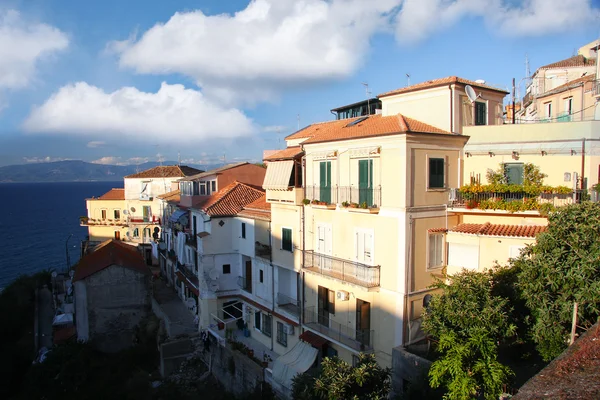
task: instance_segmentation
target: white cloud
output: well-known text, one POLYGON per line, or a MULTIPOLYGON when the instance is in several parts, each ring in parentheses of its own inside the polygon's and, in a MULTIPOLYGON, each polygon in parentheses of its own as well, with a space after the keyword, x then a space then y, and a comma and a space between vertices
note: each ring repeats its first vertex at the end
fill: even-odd
POLYGON ((134 139, 147 144, 164 143, 184 143, 207 139, 218 139, 239 137, 253 133, 256 129, 250 120, 239 110, 232 108, 225 108, 208 101, 201 92, 185 88, 181 85, 171 85, 163 83, 157 93, 142 92, 132 87, 125 87, 111 93, 106 93, 101 89, 83 82, 79 82, 62 87, 41 106, 34 109, 23 125, 24 131, 53 134, 69 134, 79 136, 103 136, 119 139, 134 139))
POLYGON ((106 143, 103 141, 91 141, 87 143, 87 147, 90 148, 95 148, 104 146, 106 143))
POLYGON ((106 157, 102 157, 99 159, 91 161, 91 163, 97 164, 112 165, 123 165, 125 164, 121 162, 122 157, 108 156, 104 156, 106 157))
POLYGON ((164 74, 179 73, 192 77, 209 97, 217 98, 228 104, 270 100, 284 87, 348 77, 360 67, 369 48, 369 41, 374 32, 388 28, 389 16, 401 0, 303 0, 254 0, 243 10, 231 15, 224 14, 209 16, 200 11, 176 13, 165 24, 157 24, 136 40, 134 36, 122 42, 114 42, 108 46, 120 56, 120 65, 144 74, 164 74))
POLYGON ((73 160, 68 158, 53 157, 47 156, 45 157, 23 157, 23 161, 27 163, 40 163, 55 162, 60 161, 73 160))
POLYGON ((148 157, 130 157, 132 158, 128 158, 126 162, 127 165, 140 164, 150 161, 148 157))
POLYGON ((28 86, 35 77, 36 67, 39 62, 49 56, 68 47, 69 41, 66 35, 58 29, 47 24, 27 21, 15 10, 0 10, 0 89, 18 89, 28 86))
POLYGON ((285 126, 277 125, 273 125, 271 126, 267 126, 263 127, 263 131, 269 133, 279 133, 287 131, 285 126))
POLYGON ((594 9, 590 0, 531 0, 519 1, 495 0, 404 0, 402 7, 396 18, 396 37, 399 42, 404 43, 418 42, 430 36, 434 33, 449 27, 455 24, 465 17, 481 17, 491 31, 503 36, 536 36, 576 29, 587 24, 596 24, 600 15, 600 10, 596 5, 594 9))

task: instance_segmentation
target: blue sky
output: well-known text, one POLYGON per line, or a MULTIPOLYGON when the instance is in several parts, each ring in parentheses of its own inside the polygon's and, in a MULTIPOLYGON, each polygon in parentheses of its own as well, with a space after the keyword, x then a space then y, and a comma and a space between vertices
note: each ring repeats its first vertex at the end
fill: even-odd
POLYGON ((162 158, 175 161, 179 155, 185 163, 216 163, 224 154, 227 161, 260 160, 263 150, 284 147, 283 137, 297 128, 299 114, 300 126, 333 118, 329 109, 366 98, 363 82, 368 82, 373 95, 407 85, 408 72, 411 84, 452 75, 481 80, 508 89, 514 76, 518 81, 525 77, 525 54, 529 57, 532 72, 539 66, 574 55, 576 49, 600 36, 600 0, 532 0, 524 2, 501 0, 322 0, 191 1, 109 0, 98 1, 54 0, 3 0, 0 4, 0 165, 67 159, 80 159, 102 163, 135 163, 162 158))

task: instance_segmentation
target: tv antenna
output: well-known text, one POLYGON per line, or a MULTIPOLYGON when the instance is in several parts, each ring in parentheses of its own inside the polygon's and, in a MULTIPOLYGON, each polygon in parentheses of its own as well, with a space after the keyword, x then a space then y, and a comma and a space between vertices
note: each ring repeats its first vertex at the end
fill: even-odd
POLYGON ((300 114, 297 114, 297 130, 300 130, 300 114))
POLYGON ((407 78, 407 86, 410 86, 410 73, 405 73, 405 74, 407 78))
POLYGON ((363 82, 361 83, 364 87, 365 85, 365 89, 367 100, 367 115, 370 115, 370 98, 371 92, 369 89, 369 85, 367 82, 363 82))

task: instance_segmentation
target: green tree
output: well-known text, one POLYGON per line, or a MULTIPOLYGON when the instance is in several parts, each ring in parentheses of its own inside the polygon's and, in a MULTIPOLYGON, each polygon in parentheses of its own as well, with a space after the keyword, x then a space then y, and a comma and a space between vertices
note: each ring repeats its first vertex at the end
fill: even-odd
POLYGON ((387 398, 390 390, 390 380, 391 372, 389 368, 381 368, 377 363, 374 355, 361 353, 356 366, 352 366, 337 357, 324 359, 319 370, 313 373, 309 372, 295 377, 293 381, 293 395, 295 400, 315 399, 313 398, 332 400, 342 399, 361 400, 377 400, 387 398))
POLYGON ((515 335, 516 325, 511 322, 511 309, 508 299, 494 293, 496 278, 493 271, 477 272, 465 270, 448 278, 450 282, 438 281, 434 286, 441 290, 440 294, 434 295, 423 316, 423 329, 439 341, 437 350, 441 357, 432 363, 429 373, 430 385, 434 388, 442 387, 446 388, 446 399, 471 399, 477 396, 482 396, 487 399, 497 399, 502 392, 502 386, 512 374, 512 370, 498 362, 498 346, 515 335))
POLYGON ((532 317, 531 335, 541 356, 547 361, 559 355, 566 347, 571 325, 574 302, 578 303, 578 325, 585 329, 593 324, 600 316, 600 204, 586 202, 561 208, 549 215, 548 229, 537 237, 537 243, 528 247, 519 257, 512 261, 513 267, 519 271, 518 282, 522 295, 531 311, 532 317))

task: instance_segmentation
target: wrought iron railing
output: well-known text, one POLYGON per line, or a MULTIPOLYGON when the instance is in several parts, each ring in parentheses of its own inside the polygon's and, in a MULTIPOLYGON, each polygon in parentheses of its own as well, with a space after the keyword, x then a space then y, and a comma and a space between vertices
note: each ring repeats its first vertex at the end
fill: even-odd
POLYGON ((380 265, 374 266, 318 253, 312 250, 304 250, 304 263, 303 268, 350 283, 369 288, 380 287, 380 265))
POLYGON ((336 341, 352 348, 358 351, 368 351, 373 349, 374 330, 366 329, 356 329, 351 326, 343 325, 331 319, 326 311, 319 312, 314 306, 304 308, 303 315, 304 319, 303 323, 309 328, 318 332, 336 341))
POLYGON ((261 258, 268 260, 272 259, 271 258, 271 246, 264 244, 261 243, 257 241, 255 243, 255 256, 261 258))
MULTIPOLYGON (((524 203, 533 199, 537 201, 537 205, 550 204, 556 207, 576 203, 587 197, 587 190, 578 190, 568 194, 548 193, 542 193, 536 196, 522 192, 508 193, 483 192, 479 193, 464 193, 457 189, 451 189, 449 196, 449 207, 454 208, 490 208, 487 203, 485 207, 479 207, 485 202, 491 202, 490 207, 495 202, 499 203, 520 202, 524 203)), ((534 210, 538 208, 533 207, 534 210)))
POLYGON ((350 203, 362 204, 365 203, 369 207, 377 207, 381 205, 381 186, 378 186, 370 188, 360 188, 356 186, 333 186, 329 187, 315 186, 306 186, 305 189, 307 199, 320 201, 333 204, 340 204, 345 202, 350 203))
POLYGON ((289 312, 294 315, 299 316, 301 307, 300 306, 300 301, 289 296, 281 293, 277 293, 277 306, 282 309, 289 312))

